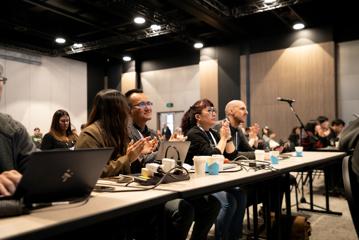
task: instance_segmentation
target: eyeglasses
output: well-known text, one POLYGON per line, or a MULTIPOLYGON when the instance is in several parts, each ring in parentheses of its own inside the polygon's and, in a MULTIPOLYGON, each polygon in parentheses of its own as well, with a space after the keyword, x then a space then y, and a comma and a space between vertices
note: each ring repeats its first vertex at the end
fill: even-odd
POLYGON ((7 80, 9 80, 5 77, 0 77, 0 81, 2 81, 5 86, 7 80))
POLYGON ((216 108, 212 107, 208 107, 207 109, 208 113, 211 113, 212 114, 217 112, 216 108))
POLYGON ((149 101, 145 102, 141 102, 137 104, 133 105, 133 107, 137 107, 143 109, 147 107, 152 107, 153 105, 153 103, 149 101))

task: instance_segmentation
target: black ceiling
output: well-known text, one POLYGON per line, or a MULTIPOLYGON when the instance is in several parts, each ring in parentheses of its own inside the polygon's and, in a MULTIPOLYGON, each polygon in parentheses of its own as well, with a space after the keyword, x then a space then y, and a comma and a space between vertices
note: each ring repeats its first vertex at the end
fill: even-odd
POLYGON ((199 40, 204 42, 206 46, 221 43, 235 39, 247 39, 292 32, 291 25, 294 21, 303 20, 309 28, 329 27, 338 35, 346 33, 356 36, 358 19, 354 6, 349 6, 345 1, 335 4, 330 0, 278 0, 274 3, 266 5, 261 0, 127 0, 8 0, 2 2, 0 18, 0 47, 15 48, 42 54, 54 56, 70 56, 84 59, 99 55, 107 57, 120 58, 125 54, 136 55, 150 49, 192 47, 194 41, 199 40), (138 15, 145 17, 147 22, 140 26, 133 23, 133 17, 138 15), (67 43, 61 46, 54 42, 54 38, 61 35, 67 39, 67 43), (150 25, 154 23, 160 24, 162 29, 156 32, 151 30, 150 25), (82 48, 76 49, 70 46, 75 42, 84 44, 82 48))

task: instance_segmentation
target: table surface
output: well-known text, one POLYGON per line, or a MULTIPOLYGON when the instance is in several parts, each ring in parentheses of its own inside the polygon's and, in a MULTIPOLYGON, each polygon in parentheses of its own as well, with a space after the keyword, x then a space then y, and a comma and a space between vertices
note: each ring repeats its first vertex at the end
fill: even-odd
MULTIPOLYGON (((46 234, 52 234, 61 233, 65 227, 67 231, 85 226, 91 223, 98 222, 160 204, 179 197, 185 198, 214 192, 236 186, 255 182, 266 181, 266 180, 287 172, 300 170, 302 168, 313 168, 327 163, 335 159, 344 158, 345 152, 304 152, 303 157, 292 157, 288 159, 280 160, 278 165, 274 165, 275 171, 263 170, 254 170, 225 173, 221 173, 218 175, 207 175, 204 177, 195 177, 192 175, 189 181, 176 182, 167 184, 163 184, 152 190, 136 192, 98 193, 92 193, 91 197, 86 204, 77 203, 69 205, 53 206, 32 211, 29 215, 0 219, 0 239, 19 238, 27 236, 31 236, 31 238, 48 236, 46 234)), ((115 189, 129 189, 124 187, 120 186, 115 189)))

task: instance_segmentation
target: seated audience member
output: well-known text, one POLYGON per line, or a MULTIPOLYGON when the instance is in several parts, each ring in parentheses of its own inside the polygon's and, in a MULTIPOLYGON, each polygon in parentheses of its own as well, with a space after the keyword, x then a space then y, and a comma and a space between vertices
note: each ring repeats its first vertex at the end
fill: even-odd
POLYGON ((37 148, 40 148, 41 147, 42 137, 43 134, 41 133, 39 128, 37 126, 35 129, 34 127, 34 132, 32 136, 31 135, 32 140, 37 148))
MULTIPOLYGON (((207 99, 203 99, 194 103, 184 115, 183 117, 181 126, 188 140, 191 142, 189 150, 186 157, 186 163, 193 165, 193 156, 210 156, 213 154, 224 154, 224 156, 230 159, 234 159, 238 154, 233 143, 228 121, 224 121, 218 132, 211 128, 216 124, 216 110, 215 110, 212 102, 207 99)), ((245 207, 238 207, 238 203, 245 206, 243 195, 239 189, 230 189, 227 191, 223 191, 212 194, 221 204, 221 209, 217 218, 216 222, 215 239, 231 239, 240 238, 242 229, 241 226, 243 219, 245 207)))
POLYGON ((300 146, 301 142, 300 141, 300 134, 301 128, 297 126, 293 128, 290 135, 289 134, 288 140, 289 142, 288 151, 294 151, 296 146, 300 146))
POLYGON ((136 144, 129 145, 129 141, 127 130, 128 118, 127 103, 125 98, 119 91, 110 89, 100 91, 95 98, 92 110, 89 116, 87 126, 81 133, 76 144, 76 148, 95 148, 114 147, 115 149, 111 157, 111 158, 102 174, 102 177, 115 176, 120 173, 125 174, 130 174, 130 166, 141 154, 147 139, 144 139, 135 143, 136 144))
MULTIPOLYGON (((10 116, 6 114, 0 113, 0 195, 4 195, 8 196, 14 193, 17 185, 21 178, 21 174, 19 172, 23 171, 25 167, 25 158, 32 153, 36 149, 34 144, 31 139, 25 127, 19 122, 15 120, 10 116)), ((3 67, 0 63, 0 101, 2 94, 3 88, 7 80, 3 75, 3 67)))
MULTIPOLYGON (((192 222, 188 222, 189 218, 181 217, 183 215, 190 215, 183 212, 188 212, 189 207, 194 212, 194 224, 191 236, 191 239, 196 240, 207 239, 207 235, 217 216, 219 209, 219 202, 214 197, 205 195, 203 196, 187 199, 179 199, 167 202, 165 206, 166 217, 167 215, 172 219, 168 231, 170 237, 167 239, 186 239, 187 233, 192 222)), ((133 123, 130 126, 130 138, 135 141, 137 141, 147 136, 155 136, 154 131, 145 124, 152 119, 152 104, 142 90, 138 89, 133 89, 128 91, 125 95, 127 98, 133 123)), ((145 156, 140 162, 144 163, 153 161, 156 151, 145 156)), ((154 148, 158 144, 155 142, 154 148)), ((131 168, 135 172, 136 168, 131 168)))
POLYGON ((315 120, 310 120, 305 126, 304 130, 302 133, 301 145, 302 145, 305 151, 311 151, 322 146, 318 138, 315 134, 315 130, 317 123, 317 121, 315 120))
POLYGON ((250 131, 248 133, 248 142, 251 147, 255 149, 264 149, 264 146, 263 139, 259 137, 260 127, 261 126, 257 123, 255 123, 250 127, 250 131))
POLYGON ((267 126, 265 126, 262 130, 262 137, 264 144, 265 145, 267 150, 271 150, 275 149, 281 145, 276 141, 275 140, 276 134, 267 126))
MULTIPOLYGON (((114 147, 115 149, 110 160, 102 173, 102 177, 111 177, 120 174, 127 174, 131 173, 130 165, 140 157, 146 150, 146 142, 150 140, 147 138, 140 139, 134 143, 129 144, 128 131, 129 115, 128 108, 128 104, 125 97, 117 90, 111 89, 101 91, 96 95, 91 113, 86 127, 80 135, 75 148, 93 148, 114 147)), ((167 217, 169 227, 167 227, 169 237, 173 233, 173 239, 185 239, 193 219, 193 211, 190 205, 184 201, 179 199, 166 202, 164 211, 167 217)), ((158 235, 156 220, 158 220, 159 213, 163 214, 157 206, 137 213, 130 216, 130 237, 137 239, 156 239, 158 235)))
MULTIPOLYGON (((229 121, 229 125, 231 133, 233 143, 236 149, 239 154, 251 159, 254 159, 254 149, 250 145, 245 135, 245 132, 247 129, 249 133, 250 129, 248 128, 243 131, 242 127, 245 121, 248 114, 246 106, 244 102, 239 100, 233 100, 228 102, 225 108, 225 112, 227 120, 229 121)), ((219 133, 223 121, 222 121, 214 127, 219 133)))
POLYGON ((332 139, 334 135, 334 133, 333 132, 329 126, 329 121, 327 117, 325 116, 319 116, 317 119, 317 124, 315 128, 315 134, 319 141, 318 142, 316 146, 316 148, 321 148, 325 147, 330 146, 330 139, 332 139))
POLYGON ((330 138, 331 144, 333 146, 337 146, 336 143, 338 142, 342 132, 345 126, 345 122, 341 119, 334 119, 331 124, 331 128, 333 132, 333 136, 331 140, 330 138))
POLYGON ((43 138, 41 146, 41 150, 61 149, 65 148, 69 149, 73 149, 78 137, 78 135, 72 131, 70 117, 67 111, 59 109, 55 112, 53 116, 50 130, 43 138))
POLYGON ((186 141, 187 137, 186 137, 183 135, 181 127, 177 127, 171 137, 169 141, 186 141))

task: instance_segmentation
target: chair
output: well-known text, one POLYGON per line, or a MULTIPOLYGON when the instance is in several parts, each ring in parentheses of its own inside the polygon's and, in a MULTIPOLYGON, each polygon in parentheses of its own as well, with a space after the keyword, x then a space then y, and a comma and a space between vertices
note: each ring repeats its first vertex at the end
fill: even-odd
POLYGON ((348 202, 349 207, 352 218, 357 235, 359 238, 359 185, 357 177, 353 171, 352 170, 352 156, 347 156, 343 158, 342 168, 343 182, 344 184, 345 196, 348 202))

